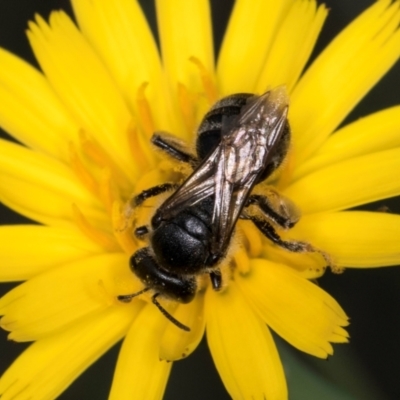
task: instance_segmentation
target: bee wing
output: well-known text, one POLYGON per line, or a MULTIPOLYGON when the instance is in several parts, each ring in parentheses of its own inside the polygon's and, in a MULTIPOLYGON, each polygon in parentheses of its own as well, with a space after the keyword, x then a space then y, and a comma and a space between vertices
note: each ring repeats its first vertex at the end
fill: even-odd
POLYGON ((248 197, 258 178, 274 154, 274 150, 279 143, 285 129, 288 108, 287 97, 283 88, 278 88, 255 99, 245 106, 237 122, 236 127, 222 137, 214 178, 215 190, 215 199, 213 211, 213 233, 212 254, 223 254, 228 245, 234 227, 248 197))
POLYGON ((161 214, 163 218, 171 218, 177 214, 184 207, 189 207, 194 205, 215 193, 215 173, 216 163, 219 157, 220 149, 217 147, 210 156, 203 161, 200 165, 177 190, 177 191, 168 198, 158 210, 161 214))
POLYGON ((211 154, 200 165, 178 189, 175 193, 168 198, 158 210, 163 218, 172 218, 184 208, 192 206, 211 196, 215 196, 213 211, 211 253, 218 255, 224 254, 229 242, 232 232, 249 194, 258 178, 273 155, 273 151, 277 145, 284 131, 287 117, 287 97, 283 88, 277 88, 249 101, 233 125, 227 127, 222 133, 221 142, 211 154))

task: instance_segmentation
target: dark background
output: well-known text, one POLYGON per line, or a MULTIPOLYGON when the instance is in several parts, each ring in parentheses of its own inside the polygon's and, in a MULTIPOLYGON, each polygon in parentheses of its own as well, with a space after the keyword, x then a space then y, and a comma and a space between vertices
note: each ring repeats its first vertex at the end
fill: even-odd
MULTIPOLYGON (((400 398, 399 370, 400 348, 399 342, 400 314, 400 268, 382 268, 367 270, 346 270, 345 274, 337 276, 328 273, 319 282, 343 307, 351 318, 349 330, 351 337, 351 345, 335 346, 335 356, 328 362, 318 360, 291 349, 282 340, 278 341, 283 360, 289 371, 289 380, 291 399, 396 399, 400 398), (324 384, 327 389, 324 393, 317 396, 314 388, 324 384)), ((206 345, 204 341, 190 358, 175 364, 164 399, 229 399, 215 370, 206 345)), ((24 33, 28 22, 36 12, 47 18, 51 9, 61 9, 72 12, 68 0, 0 0, 0 46, 7 48, 35 65, 35 61, 24 33)), ((119 349, 119 344, 91 367, 59 398, 63 400, 78 399, 106 399, 119 349)), ((354 110, 346 121, 351 121, 372 112, 400 103, 400 66, 398 63, 354 110)), ((367 0, 328 0, 324 2, 331 10, 313 57, 344 27, 373 1, 367 0)), ((230 0, 212 0, 214 31, 217 49, 220 44, 232 5, 230 0)), ((0 330, 0 373, 4 370, 27 345, 6 342, 6 333, 0 330)), ((0 205, 0 219, 2 223, 22 223, 26 220, 0 205)), ((383 205, 389 207, 390 211, 400 213, 400 202, 398 198, 369 205, 368 209, 376 210, 383 205)), ((154 6, 152 0, 142 0, 150 21, 155 26, 154 6)), ((0 284, 0 295, 9 290, 14 285, 0 284)))

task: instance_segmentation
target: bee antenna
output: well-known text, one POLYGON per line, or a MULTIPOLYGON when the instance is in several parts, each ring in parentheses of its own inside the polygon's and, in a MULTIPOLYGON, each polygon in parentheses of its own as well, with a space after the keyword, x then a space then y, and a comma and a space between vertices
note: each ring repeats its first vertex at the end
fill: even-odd
POLYGON ((135 293, 131 294, 123 295, 119 295, 117 298, 118 300, 126 303, 130 302, 133 298, 142 294, 146 292, 151 289, 149 287, 145 287, 145 288, 135 293))
POLYGON ((158 297, 160 293, 157 293, 153 295, 152 300, 153 303, 160 311, 165 317, 179 328, 187 332, 191 331, 190 330, 190 328, 180 322, 176 319, 169 313, 165 310, 157 300, 157 296, 158 297))

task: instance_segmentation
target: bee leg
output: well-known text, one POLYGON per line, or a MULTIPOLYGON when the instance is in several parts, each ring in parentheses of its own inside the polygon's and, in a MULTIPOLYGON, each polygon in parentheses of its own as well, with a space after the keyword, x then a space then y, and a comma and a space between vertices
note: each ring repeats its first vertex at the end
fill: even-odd
POLYGON ((301 241, 293 240, 283 240, 275 230, 273 226, 267 221, 259 217, 254 216, 250 216, 249 218, 263 234, 275 244, 283 248, 292 252, 297 252, 301 253, 308 252, 312 252, 319 253, 324 259, 329 267, 336 269, 333 262, 328 254, 316 248, 309 243, 301 241))
POLYGON ((197 164, 198 162, 197 158, 191 154, 187 148, 184 142, 177 138, 161 132, 153 134, 151 141, 156 147, 165 152, 170 156, 174 158, 179 161, 191 164, 193 166, 197 164))
POLYGON ((179 186, 178 184, 170 183, 165 183, 150 188, 142 191, 142 192, 135 196, 130 200, 130 206, 134 208, 140 205, 146 200, 149 198, 157 196, 168 191, 170 191, 178 188, 179 186))
MULTIPOLYGON (((178 189, 179 185, 172 183, 165 183, 150 188, 143 191, 137 195, 131 198, 129 202, 125 205, 124 210, 124 216, 126 221, 125 226, 121 228, 121 232, 128 228, 127 227, 132 225, 133 221, 134 211, 136 207, 140 206, 143 202, 149 198, 157 196, 163 193, 168 191, 178 189)), ((135 232, 136 237, 140 239, 149 232, 143 231, 144 227, 138 227, 135 232)))
POLYGON ((149 228, 146 226, 141 226, 137 228, 136 228, 134 232, 135 235, 137 239, 143 240, 145 237, 149 232, 149 228))
POLYGON ((215 291, 217 291, 221 290, 222 286, 222 277, 220 272, 219 270, 217 271, 213 271, 209 273, 212 286, 215 291))
POLYGON ((275 191, 271 190, 269 196, 254 194, 249 197, 246 204, 247 207, 254 205, 269 219, 276 224, 285 229, 290 229, 296 224, 300 217, 300 212, 291 200, 279 194, 275 191))

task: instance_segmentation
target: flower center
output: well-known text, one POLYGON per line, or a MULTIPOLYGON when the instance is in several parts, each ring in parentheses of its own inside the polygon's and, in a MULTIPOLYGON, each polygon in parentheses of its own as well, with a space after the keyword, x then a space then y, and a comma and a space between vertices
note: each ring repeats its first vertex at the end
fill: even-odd
MULTIPOLYGON (((71 165, 81 182, 98 197, 108 214, 110 223, 106 226, 98 226, 92 223, 82 213, 77 204, 72 205, 76 224, 84 234, 108 251, 117 251, 122 249, 128 256, 135 254, 139 248, 149 245, 146 239, 141 239, 134 234, 138 227, 146 226, 150 230, 149 223, 155 211, 170 194, 168 193, 148 199, 138 207, 132 206, 132 198, 144 190, 164 184, 168 182, 179 186, 192 171, 190 165, 161 156, 154 151, 150 143, 151 138, 156 129, 151 106, 146 97, 147 82, 139 87, 136 98, 140 117, 137 121, 132 117, 126 133, 132 157, 138 170, 142 173, 133 187, 124 173, 90 133, 81 131, 79 146, 71 145, 71 165)), ((223 281, 228 282, 235 270, 243 275, 248 273, 250 269, 249 258, 261 256, 263 246, 261 233, 250 221, 239 221, 236 226, 235 233, 232 238, 227 257, 218 265, 223 275, 223 281)), ((182 84, 178 84, 177 92, 179 111, 188 132, 194 132, 202 116, 199 110, 204 110, 204 101, 208 104, 207 108, 214 104, 218 97, 217 90, 214 84, 214 78, 204 67, 198 59, 191 57, 189 61, 196 66, 203 86, 203 93, 194 93, 182 84)), ((209 284, 209 279, 199 278, 200 288, 209 284)))

